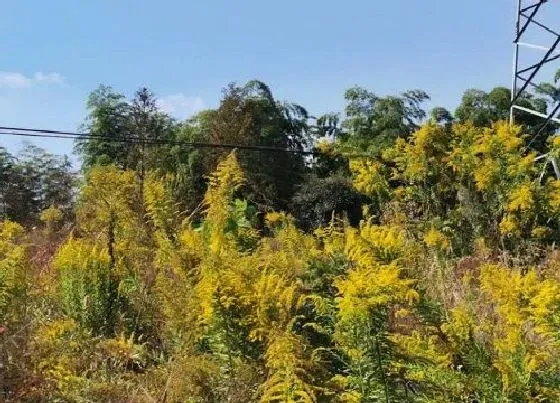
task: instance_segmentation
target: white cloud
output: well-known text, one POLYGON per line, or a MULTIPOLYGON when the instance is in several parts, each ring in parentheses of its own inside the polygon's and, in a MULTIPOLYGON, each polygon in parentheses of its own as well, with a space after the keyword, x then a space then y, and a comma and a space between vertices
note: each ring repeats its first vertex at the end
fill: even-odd
POLYGON ((52 72, 54 73, 48 73, 46 74, 42 72, 36 72, 33 77, 34 81, 38 82, 42 82, 60 84, 64 81, 64 77, 58 73, 52 72))
POLYGON ((38 83, 56 84, 60 84, 64 81, 64 77, 58 73, 49 73, 37 72, 32 76, 25 76, 24 74, 17 72, 4 72, 0 71, 0 87, 17 88, 28 88, 38 83))
POLYGON ((20 73, 8 72, 0 72, 0 86, 4 86, 12 88, 23 88, 31 86, 33 80, 29 78, 20 73))
POLYGON ((205 105, 202 99, 203 98, 187 96, 182 93, 171 95, 160 98, 157 103, 159 108, 171 115, 179 119, 184 119, 189 117, 204 109, 205 105))

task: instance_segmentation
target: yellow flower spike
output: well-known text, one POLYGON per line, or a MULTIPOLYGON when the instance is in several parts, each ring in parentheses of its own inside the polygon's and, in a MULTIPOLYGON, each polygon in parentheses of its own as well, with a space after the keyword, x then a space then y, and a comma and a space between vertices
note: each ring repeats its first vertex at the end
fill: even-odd
POLYGON ((518 236, 522 233, 517 222, 515 218, 511 215, 505 215, 499 225, 500 231, 503 235, 513 235, 518 236))
POLYGON ((441 232, 434 228, 431 228, 424 236, 424 241, 428 247, 432 247, 440 250, 444 250, 449 248, 450 243, 446 236, 441 232))
POLYGON ((510 201, 506 208, 510 212, 518 211, 523 212, 530 210, 534 206, 533 192, 530 184, 524 183, 519 186, 511 193, 510 197, 510 201))

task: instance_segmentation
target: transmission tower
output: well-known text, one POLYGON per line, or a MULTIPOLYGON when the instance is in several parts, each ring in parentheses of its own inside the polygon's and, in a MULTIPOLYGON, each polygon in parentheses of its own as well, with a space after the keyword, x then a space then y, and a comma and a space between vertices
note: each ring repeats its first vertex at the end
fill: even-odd
POLYGON ((522 93, 530 87, 536 87, 535 80, 543 67, 550 63, 560 59, 560 55, 557 51, 560 46, 560 33, 549 26, 539 21, 539 17, 546 12, 546 8, 550 7, 549 0, 517 0, 516 31, 514 42, 514 56, 512 86, 511 113, 511 118, 514 118, 514 110, 521 110, 546 119, 545 123, 552 121, 560 122, 555 116, 560 110, 560 102, 554 108, 550 114, 546 115, 534 110, 517 105, 517 102, 522 93), (535 29, 550 38, 550 44, 535 44, 525 40, 530 30, 535 29), (535 56, 534 49, 545 53, 541 56, 535 56), (526 65, 521 59, 525 60, 527 57, 530 62, 526 65), (530 48, 531 52, 525 52, 523 51, 530 48))
MULTIPOLYGON (((556 100, 549 113, 545 114, 528 107, 519 104, 520 97, 528 90, 537 87, 536 81, 543 70, 555 61, 560 62, 560 29, 555 29, 542 20, 550 10, 552 3, 559 0, 517 0, 516 15, 516 25, 514 43, 514 54, 510 114, 510 122, 515 122, 515 111, 522 111, 543 118, 543 122, 533 139, 541 135, 551 121, 560 123, 557 117, 560 110, 560 101, 556 100), (534 43, 536 37, 545 43, 534 43)), ((546 155, 540 155, 538 159, 547 158, 554 168, 556 175, 560 180, 560 170, 556 160, 546 155)))
MULTIPOLYGON (((543 118, 543 124, 534 136, 532 140, 541 135, 551 121, 559 123, 558 114, 560 110, 560 102, 558 98, 548 114, 543 113, 519 104, 520 97, 529 89, 537 87, 537 80, 541 71, 552 63, 560 59, 560 29, 555 29, 540 19, 550 12, 551 0, 517 0, 516 15, 516 25, 514 43, 514 54, 510 114, 510 123, 515 122, 515 111, 522 111, 543 118), (534 43, 535 35, 539 39, 545 43, 534 43)), ((556 175, 560 180, 560 170, 557 161, 547 155, 540 155, 537 159, 547 158, 553 166, 556 175)))

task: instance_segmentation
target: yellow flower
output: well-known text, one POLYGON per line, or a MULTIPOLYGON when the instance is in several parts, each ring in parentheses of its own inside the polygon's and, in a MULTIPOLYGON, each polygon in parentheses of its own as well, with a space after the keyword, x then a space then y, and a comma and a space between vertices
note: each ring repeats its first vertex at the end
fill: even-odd
MULTIPOLYGON (((557 214, 560 213, 560 180, 556 179, 552 179, 547 182, 547 187, 548 203, 552 211, 557 214)), ((557 139, 560 139, 558 136, 557 139)))
POLYGON ((424 241, 428 247, 433 247, 437 249, 444 250, 449 248, 450 243, 446 236, 435 228, 431 228, 424 236, 424 241))
POLYGON ((500 231, 503 235, 517 235, 517 236, 521 234, 521 231, 514 217, 510 215, 505 215, 499 225, 500 231))
POLYGON ((470 338, 470 333, 474 326, 474 321, 470 312, 465 306, 457 306, 451 310, 451 321, 442 325, 442 329, 446 335, 453 339, 457 343, 461 343, 468 342, 470 338))
POLYGON ((272 225, 280 223, 286 220, 286 215, 285 213, 277 212, 269 212, 268 214, 267 212, 265 219, 267 223, 267 224, 272 225))
POLYGON ((547 227, 541 226, 534 228, 531 232, 531 236, 538 239, 542 239, 547 237, 551 232, 551 229, 547 227))
POLYGON ((40 220, 48 225, 48 224, 57 222, 61 220, 63 218, 63 214, 61 210, 53 206, 52 206, 47 209, 41 212, 40 216, 40 220))
POLYGON ((448 367, 451 363, 451 359, 449 354, 439 351, 437 344, 437 336, 425 336, 414 330, 411 335, 405 335, 395 334, 390 336, 391 341, 397 344, 400 350, 409 356, 421 358, 429 362, 432 362, 438 366, 443 367, 448 367))
POLYGON ((488 189, 497 176, 499 169, 495 161, 488 159, 481 163, 477 167, 474 171, 474 178, 476 186, 479 191, 483 191, 488 189))
POLYGON ((360 192, 370 196, 378 196, 386 192, 388 188, 388 185, 382 171, 382 164, 376 161, 369 159, 360 159, 350 159, 350 169, 353 175, 353 183, 355 188, 360 192))
POLYGON ((519 186, 511 193, 510 197, 510 201, 506 209, 511 212, 520 211, 528 211, 533 207, 534 203, 533 197, 532 190, 530 185, 525 183, 519 186))
POLYGON ((326 139, 322 139, 317 143, 316 147, 318 151, 326 155, 332 155, 334 154, 334 150, 331 143, 327 140, 326 139))

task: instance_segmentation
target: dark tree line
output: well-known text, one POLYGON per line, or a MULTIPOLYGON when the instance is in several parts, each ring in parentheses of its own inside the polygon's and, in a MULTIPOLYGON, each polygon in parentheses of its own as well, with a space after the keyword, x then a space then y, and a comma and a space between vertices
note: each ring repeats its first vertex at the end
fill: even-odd
POLYGON ((67 157, 60 157, 49 153, 42 149, 32 145, 27 145, 18 155, 14 156, 5 149, 0 147, 0 219, 8 218, 29 225, 37 224, 41 211, 53 206, 61 210, 65 214, 70 215, 72 211, 75 187, 77 183, 77 178, 71 168, 71 164, 67 157))

